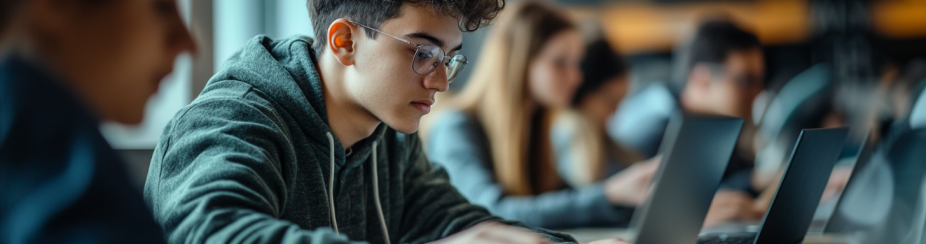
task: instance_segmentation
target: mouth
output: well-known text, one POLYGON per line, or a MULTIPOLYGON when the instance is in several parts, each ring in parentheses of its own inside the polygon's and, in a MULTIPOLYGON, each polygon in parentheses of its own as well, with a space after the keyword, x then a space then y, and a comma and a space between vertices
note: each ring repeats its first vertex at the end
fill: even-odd
POLYGON ((411 105, 417 109, 424 114, 428 114, 431 110, 431 106, 434 104, 434 100, 419 100, 411 103, 411 105))

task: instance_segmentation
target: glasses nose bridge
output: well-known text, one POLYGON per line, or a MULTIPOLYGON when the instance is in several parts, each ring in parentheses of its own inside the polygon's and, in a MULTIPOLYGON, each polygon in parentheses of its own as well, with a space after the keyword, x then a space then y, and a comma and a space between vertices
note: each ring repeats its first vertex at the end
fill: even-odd
MULTIPOLYGON (((449 87, 449 85, 452 81, 448 77, 449 71, 447 68, 437 67, 433 69, 427 75, 423 75, 426 88, 435 89, 440 92, 446 91, 449 87), (439 68, 443 71, 438 71, 439 68)), ((443 64, 438 66, 444 66, 443 64)))

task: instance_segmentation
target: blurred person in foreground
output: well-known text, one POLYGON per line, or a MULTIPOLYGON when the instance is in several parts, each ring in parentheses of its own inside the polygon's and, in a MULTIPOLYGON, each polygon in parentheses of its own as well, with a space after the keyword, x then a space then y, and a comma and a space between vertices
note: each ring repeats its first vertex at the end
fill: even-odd
POLYGON ((414 1, 349 0, 308 0, 307 5, 316 38, 298 37, 276 40, 263 36, 254 37, 229 59, 209 81, 200 95, 171 119, 155 151, 145 187, 146 200, 172 243, 428 243, 527 243, 575 242, 569 234, 532 228, 493 216, 482 207, 470 203, 450 185, 445 169, 428 161, 416 132, 421 118, 430 112, 436 94, 445 90, 467 64, 466 57, 457 54, 463 48, 462 33, 486 26, 505 5, 503 1, 489 0, 414 1))
POLYGON ((195 44, 181 20, 175 0, 0 0, 0 127, 0 243, 164 243, 163 235, 145 205, 140 191, 133 187, 123 162, 97 130, 102 119, 127 124, 141 123, 147 99, 156 92, 162 79, 172 71, 174 60, 181 52, 194 51, 195 44))
POLYGON ((430 126, 425 136, 429 155, 433 161, 446 167, 453 185, 472 202, 487 207, 491 213, 507 218, 518 220, 532 226, 548 228, 569 228, 595 226, 626 226, 635 207, 646 199, 650 178, 657 168, 657 163, 642 163, 632 166, 613 176, 613 180, 575 187, 566 184, 557 171, 550 134, 554 112, 569 107, 576 90, 582 82, 582 72, 580 68, 585 46, 582 36, 573 21, 560 11, 539 1, 526 1, 510 8, 489 34, 472 77, 461 92, 447 102, 430 126))

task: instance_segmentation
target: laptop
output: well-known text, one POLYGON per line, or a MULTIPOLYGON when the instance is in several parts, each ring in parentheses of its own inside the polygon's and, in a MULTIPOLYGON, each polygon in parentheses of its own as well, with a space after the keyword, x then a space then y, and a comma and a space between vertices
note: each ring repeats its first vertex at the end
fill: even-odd
POLYGON ((757 232, 727 233, 712 233, 704 235, 698 239, 698 244, 792 244, 801 243, 806 235, 814 214, 832 171, 838 158, 848 132, 847 128, 835 128, 833 129, 806 129, 802 131, 796 143, 775 195, 757 232))
POLYGON ((631 231, 637 244, 688 243, 695 243, 714 194, 718 188, 724 172, 730 160, 744 122, 741 118, 699 115, 689 115, 675 114, 671 120, 664 137, 660 149, 663 155, 663 160, 654 178, 654 188, 646 205, 638 209, 631 222, 631 231))
POLYGON ((864 228, 861 226, 857 226, 844 215, 842 213, 846 207, 846 192, 853 191, 864 190, 859 188, 864 186, 858 185, 865 182, 860 182, 860 176, 870 161, 873 153, 877 145, 872 140, 869 133, 866 137, 856 157, 854 166, 847 183, 842 193, 837 200, 834 210, 823 229, 823 233, 833 234, 834 233, 848 233, 864 228))

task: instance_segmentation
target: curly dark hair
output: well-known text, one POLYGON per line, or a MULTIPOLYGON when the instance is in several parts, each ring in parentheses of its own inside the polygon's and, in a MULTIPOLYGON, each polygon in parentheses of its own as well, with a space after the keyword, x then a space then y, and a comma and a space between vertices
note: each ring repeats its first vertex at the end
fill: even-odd
MULTIPOLYGON (((329 25, 337 19, 346 18, 356 23, 376 28, 380 27, 384 21, 398 16, 402 5, 406 3, 428 6, 437 13, 453 16, 460 19, 459 28, 469 33, 489 24, 505 6, 505 0, 307 0, 307 6, 314 30, 315 40, 313 47, 316 55, 320 55, 327 43, 326 36, 329 25)), ((364 29, 365 33, 371 38, 376 38, 378 33, 364 29)))
POLYGON ((713 20, 701 24, 698 28, 690 48, 691 53, 688 63, 688 71, 699 63, 720 64, 724 63, 730 52, 746 50, 753 48, 762 48, 760 42, 755 35, 741 28, 734 23, 726 20, 713 20))

